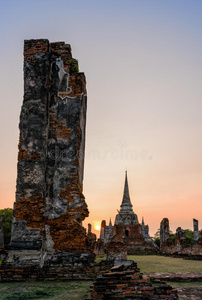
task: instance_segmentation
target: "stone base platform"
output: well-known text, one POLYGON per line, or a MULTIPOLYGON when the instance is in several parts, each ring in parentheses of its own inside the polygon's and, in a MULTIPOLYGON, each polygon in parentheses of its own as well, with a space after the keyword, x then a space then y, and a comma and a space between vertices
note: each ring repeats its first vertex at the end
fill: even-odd
POLYGON ((53 255, 54 256, 44 260, 43 266, 37 265, 33 265, 22 266, 15 264, 15 265, 3 263, 0 268, 0 282, 30 281, 45 280, 88 280, 93 279, 96 277, 94 265, 94 254, 88 253, 58 253, 53 255))
POLYGON ((129 245, 131 246, 127 246, 127 255, 155 255, 159 254, 159 250, 158 248, 153 246, 154 245, 129 245))

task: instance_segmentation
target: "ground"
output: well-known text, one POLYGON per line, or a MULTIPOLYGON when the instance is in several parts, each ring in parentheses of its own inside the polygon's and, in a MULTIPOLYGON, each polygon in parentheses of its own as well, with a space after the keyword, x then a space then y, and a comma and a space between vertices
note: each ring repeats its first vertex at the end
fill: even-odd
MULTIPOLYGON (((78 281, 60 282, 55 281, 53 282, 37 282, 15 283, 0 283, 0 299, 5 300, 30 300, 34 299, 63 300, 84 300, 87 293, 90 287, 93 283, 92 281, 78 281)), ((152 256, 130 256, 127 258, 136 261, 142 272, 153 273, 178 273, 180 272, 185 274, 187 272, 191 273, 196 272, 202 274, 202 261, 184 260, 180 258, 175 258, 151 255, 152 256)), ((202 281, 198 282, 168 282, 174 287, 178 289, 179 299, 182 300, 198 300, 202 299, 202 281)), ((99 261, 105 258, 104 254, 103 256, 98 256, 96 260, 99 261)))
POLYGON ((39 299, 58 300, 82 300, 85 298, 85 294, 88 292, 89 288, 92 284, 92 281, 79 281, 59 282, 53 281, 55 282, 37 282, 15 283, 0 283, 0 299, 5 300, 29 300, 36 299, 41 300, 39 299))
POLYGON ((165 256, 150 255, 142 256, 139 255, 135 256, 128 256, 128 259, 131 259, 135 261, 140 269, 141 272, 202 272, 202 261, 191 260, 187 260, 180 258, 165 257, 165 256))

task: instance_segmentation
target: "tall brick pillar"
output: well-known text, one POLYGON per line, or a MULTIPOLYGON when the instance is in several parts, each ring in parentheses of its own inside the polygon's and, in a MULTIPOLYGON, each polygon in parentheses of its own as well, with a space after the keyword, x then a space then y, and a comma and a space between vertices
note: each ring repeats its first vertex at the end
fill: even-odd
POLYGON ((100 239, 104 240, 105 239, 106 229, 106 221, 104 220, 102 220, 101 224, 100 235, 100 239))
POLYGON ((20 118, 20 135, 18 159, 18 172, 17 177, 16 200, 14 206, 14 212, 9 259, 12 263, 14 258, 25 263, 24 254, 29 252, 27 260, 31 261, 30 254, 35 259, 54 254, 63 252, 67 253, 90 252, 86 232, 81 223, 88 215, 88 209, 82 192, 85 143, 86 109, 87 99, 85 75, 78 72, 78 61, 72 58, 71 47, 63 42, 51 43, 46 39, 26 40, 24 46, 24 98, 20 118))
POLYGON ((169 222, 168 218, 165 218, 161 221, 160 226, 160 250, 163 251, 166 241, 169 239, 169 222))
POLYGON ((198 220, 194 219, 193 218, 193 222, 194 234, 194 241, 198 241, 199 239, 199 235, 198 224, 198 220))

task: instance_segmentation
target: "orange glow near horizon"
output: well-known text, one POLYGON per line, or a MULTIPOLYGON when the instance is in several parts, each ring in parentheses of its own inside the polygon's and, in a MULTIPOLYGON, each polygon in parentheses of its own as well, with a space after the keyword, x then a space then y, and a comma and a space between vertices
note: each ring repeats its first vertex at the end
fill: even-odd
POLYGON ((99 231, 100 231, 101 226, 101 222, 96 220, 97 221, 91 221, 92 227, 92 232, 96 234, 97 236, 98 232, 99 231))
POLYGON ((100 231, 101 226, 99 225, 95 225, 95 230, 100 231))

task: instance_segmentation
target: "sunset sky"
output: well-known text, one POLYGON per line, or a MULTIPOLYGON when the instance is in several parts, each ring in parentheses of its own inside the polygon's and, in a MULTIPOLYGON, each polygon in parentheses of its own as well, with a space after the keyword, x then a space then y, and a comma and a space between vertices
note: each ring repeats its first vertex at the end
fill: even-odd
POLYGON ((86 147, 84 179, 84 193, 91 215, 84 222, 84 226, 91 222, 93 228, 104 219, 108 222, 111 216, 113 222, 122 200, 125 171, 127 167, 130 195, 134 210, 140 221, 144 215, 145 223, 149 224, 151 236, 158 230, 161 219, 168 216, 173 232, 179 226, 192 229, 192 218, 199 219, 199 227, 202 228, 202 1, 194 0, 84 0, 12 0, 0 0, 0 34, 1 38, 0 57, 0 89, 1 99, 0 122, 1 132, 0 157, 1 163, 0 186, 0 208, 13 207, 17 172, 17 157, 19 132, 18 128, 19 116, 23 98, 23 47, 24 39, 48 38, 51 42, 62 41, 71 44, 73 56, 79 60, 80 71, 85 72, 87 81, 88 101, 86 147))

